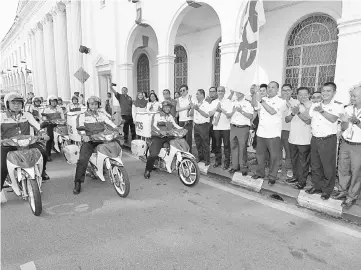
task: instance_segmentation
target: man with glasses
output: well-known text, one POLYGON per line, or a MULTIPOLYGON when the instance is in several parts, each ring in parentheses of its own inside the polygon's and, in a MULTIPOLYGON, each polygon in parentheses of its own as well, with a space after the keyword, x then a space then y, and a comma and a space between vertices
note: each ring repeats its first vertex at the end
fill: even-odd
POLYGON ((225 170, 229 169, 230 165, 230 114, 232 111, 232 102, 228 99, 224 97, 225 93, 225 87, 219 86, 217 89, 218 98, 211 103, 211 107, 210 116, 214 116, 213 119, 213 127, 216 144, 216 151, 215 149, 216 160, 213 168, 220 167, 222 162, 222 151, 221 153, 222 142, 223 140, 224 152, 224 164, 223 169, 225 170))
POLYGON ((293 172, 292 172, 290 148, 288 140, 289 138, 290 131, 290 127, 291 123, 285 121, 286 116, 288 115, 289 109, 293 107, 298 106, 299 103, 298 100, 293 99, 292 96, 293 90, 291 85, 289 84, 284 84, 281 89, 281 98, 285 100, 287 108, 284 112, 284 113, 282 117, 282 124, 281 143, 280 154, 281 158, 280 163, 280 168, 282 172, 283 148, 285 151, 285 168, 287 172, 287 177, 289 178, 293 178, 293 172))
MULTIPOLYGON (((213 129, 213 117, 214 116, 210 117, 209 135, 209 142, 208 142, 210 145, 210 140, 212 140, 211 150, 210 152, 214 154, 215 152, 216 144, 213 129)), ((205 100, 207 102, 210 104, 219 97, 217 95, 217 91, 216 87, 213 87, 213 86, 209 88, 209 94, 205 100)))
POLYGON ((179 114, 179 126, 184 128, 188 131, 185 138, 190 148, 189 152, 191 153, 192 152, 192 148, 193 126, 193 119, 191 115, 190 114, 191 106, 192 100, 191 102, 191 97, 188 93, 188 86, 186 85, 181 85, 180 88, 181 97, 178 98, 177 103, 176 110, 179 114))

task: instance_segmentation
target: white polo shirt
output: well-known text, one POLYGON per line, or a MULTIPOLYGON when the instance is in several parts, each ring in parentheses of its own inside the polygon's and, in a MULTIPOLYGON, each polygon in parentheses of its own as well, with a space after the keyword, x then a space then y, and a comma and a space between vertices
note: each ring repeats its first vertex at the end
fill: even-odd
POLYGON ((257 132, 257 136, 264 138, 272 138, 281 137, 282 129, 282 118, 283 114, 286 109, 286 101, 277 96, 270 98, 267 97, 263 98, 263 101, 276 110, 276 114, 272 115, 268 113, 261 103, 255 108, 259 110, 259 124, 257 132))
MULTIPOLYGON (((298 115, 295 115, 292 119, 290 123, 290 132, 288 142, 295 145, 310 145, 311 141, 312 134, 311 133, 311 125, 307 125, 304 121, 302 121, 298 115)), ((301 104, 299 107, 299 110, 301 114, 305 112, 306 110, 305 106, 301 104)), ((287 116, 291 114, 293 109, 289 108, 287 116)))
POLYGON ((296 99, 290 98, 289 102, 288 104, 286 100, 286 104, 287 108, 284 112, 282 119, 282 130, 290 131, 291 123, 286 123, 285 118, 287 116, 290 114, 289 111, 290 108, 294 107, 299 105, 301 103, 296 99))
MULTIPOLYGON (((205 117, 202 115, 201 115, 199 111, 195 110, 194 109, 194 114, 193 116, 195 125, 196 124, 200 124, 209 123, 210 121, 210 117, 205 117)), ((199 109, 206 113, 209 114, 210 110, 210 104, 204 100, 200 103, 198 103, 199 109)))
POLYGON ((311 118, 311 131, 313 136, 318 137, 325 137, 333 134, 337 134, 338 130, 338 122, 336 121, 333 123, 329 121, 323 116, 318 112, 313 110, 313 109, 321 104, 323 110, 335 116, 340 117, 340 113, 344 113, 344 109, 342 104, 339 102, 333 100, 328 104, 324 104, 323 102, 319 103, 315 103, 311 105, 309 112, 309 114, 311 118))
MULTIPOLYGON (((348 128, 344 131, 342 135, 344 139, 350 142, 359 143, 361 143, 361 128, 356 125, 349 123, 349 124, 348 128)), ((350 116, 354 115, 358 118, 357 119, 361 120, 361 109, 357 109, 357 108, 351 105, 345 108, 345 113, 349 115, 350 116)))
MULTIPOLYGON (((218 114, 219 114, 219 112, 217 112, 214 114, 213 121, 213 130, 230 130, 230 120, 224 113, 220 113, 220 119, 219 120, 217 125, 214 124, 218 114)), ((221 108, 225 110, 228 113, 232 112, 232 101, 227 98, 223 98, 222 100, 217 99, 211 102, 211 110, 215 110, 219 103, 221 104, 221 108)))
MULTIPOLYGON (((187 96, 183 97, 179 97, 178 100, 179 107, 181 108, 188 107, 186 106, 190 105, 189 97, 189 93, 187 96)), ((185 122, 186 121, 193 120, 191 116, 187 116, 188 112, 188 110, 184 110, 179 112, 179 121, 185 122)))
MULTIPOLYGON (((231 124, 237 125, 240 126, 246 125, 251 126, 251 120, 239 112, 237 110, 233 115, 231 119, 231 124)), ((250 102, 246 100, 244 98, 240 101, 237 100, 233 102, 232 110, 234 108, 239 108, 241 107, 244 112, 248 113, 253 114, 254 110, 250 102)))

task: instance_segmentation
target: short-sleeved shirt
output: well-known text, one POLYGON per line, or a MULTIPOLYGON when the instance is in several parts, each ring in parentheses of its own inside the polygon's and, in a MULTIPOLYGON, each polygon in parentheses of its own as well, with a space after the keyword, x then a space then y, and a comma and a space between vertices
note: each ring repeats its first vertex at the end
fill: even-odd
POLYGON ((343 105, 339 102, 333 100, 328 104, 324 104, 323 102, 319 103, 315 103, 311 105, 309 112, 311 119, 311 131, 313 136, 318 137, 325 137, 330 135, 337 134, 338 130, 338 122, 336 121, 333 123, 327 120, 320 112, 314 111, 314 108, 320 105, 322 106, 323 110, 335 116, 340 117, 340 114, 344 113, 344 109, 343 105))
MULTIPOLYGON (((290 144, 299 145, 310 145, 312 135, 311 132, 311 125, 306 124, 298 115, 295 115, 292 119, 290 123, 290 129, 289 138, 288 140, 290 144)), ((299 105, 299 112, 302 114, 307 110, 303 104, 299 105)), ((292 114, 292 109, 290 108, 289 107, 287 116, 288 115, 292 114)))
MULTIPOLYGON (((189 116, 188 111, 189 110, 182 110, 184 111, 179 111, 179 121, 183 121, 182 122, 186 121, 193 120, 191 116, 189 116)), ((182 108, 187 107, 189 104, 190 106, 189 95, 188 95, 184 97, 179 97, 178 100, 179 107, 182 108)))
POLYGON ((271 115, 260 103, 257 108, 259 111, 259 123, 257 131, 257 136, 264 138, 272 138, 281 137, 282 129, 282 118, 283 114, 286 109, 286 101, 282 99, 278 96, 275 96, 271 98, 267 97, 263 98, 263 102, 265 102, 271 107, 276 110, 276 114, 271 115))
POLYGON ((285 117, 288 116, 290 114, 289 111, 290 108, 293 107, 298 106, 300 104, 298 100, 291 98, 290 97, 289 104, 291 105, 288 105, 287 101, 286 104, 287 108, 284 112, 282 119, 282 130, 290 131, 291 122, 287 123, 286 124, 285 117))
MULTIPOLYGON (((251 120, 240 113, 241 112, 236 111, 231 118, 231 124, 237 125, 239 126, 246 125, 250 126, 251 124, 251 120)), ((254 110, 251 104, 248 100, 245 100, 244 98, 240 101, 233 101, 233 105, 232 108, 236 107, 237 108, 241 107, 244 112, 252 114, 254 113, 254 110)))
MULTIPOLYGON (((230 120, 224 113, 216 112, 215 112, 213 120, 213 130, 230 130, 230 120), (215 124, 216 119, 217 119, 219 114, 221 115, 217 124, 215 124)), ((224 98, 221 100, 217 99, 211 102, 211 110, 215 110, 219 103, 221 104, 221 108, 225 110, 226 110, 227 113, 231 113, 232 111, 232 101, 226 98, 224 98)))
POLYGON ((116 92, 115 96, 119 103, 119 105, 121 109, 121 115, 132 115, 132 106, 133 102, 131 97, 128 95, 117 93, 116 92))
MULTIPOLYGON (((209 123, 210 121, 210 117, 205 117, 202 115, 201 115, 199 111, 195 110, 194 109, 194 114, 193 116, 195 125, 196 124, 200 124, 209 123)), ((210 104, 204 100, 200 103, 198 103, 199 109, 208 114, 209 114, 210 110, 210 104)))
MULTIPOLYGON (((356 143, 361 143, 361 128, 355 124, 349 123, 349 124, 348 128, 344 131, 342 135, 345 140, 356 143)), ((345 108, 345 113, 349 115, 350 116, 355 115, 357 119, 361 120, 361 109, 357 109, 357 108, 351 105, 345 108)))

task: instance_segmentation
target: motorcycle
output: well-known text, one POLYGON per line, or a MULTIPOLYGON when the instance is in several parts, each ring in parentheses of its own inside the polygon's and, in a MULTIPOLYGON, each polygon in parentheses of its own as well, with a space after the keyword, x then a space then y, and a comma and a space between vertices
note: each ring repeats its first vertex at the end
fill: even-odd
MULTIPOLYGON (((87 171, 93 178, 97 178, 104 182, 106 181, 104 173, 104 170, 108 172, 111 183, 119 196, 124 198, 128 196, 130 189, 130 184, 129 177, 124 167, 123 163, 121 159, 122 155, 122 149, 120 145, 115 141, 119 136, 118 132, 106 130, 106 131, 96 134, 90 136, 90 140, 93 142, 102 142, 96 148, 89 161, 87 171)), ((85 129, 78 128, 79 132, 85 129)))
POLYGON ((40 137, 38 136, 24 135, 20 135, 13 138, 2 140, 1 143, 4 146, 10 146, 17 147, 17 150, 9 152, 7 156, 8 177, 4 182, 11 187, 16 195, 23 198, 24 200, 28 200, 32 211, 35 216, 39 216, 42 211, 42 205, 41 194, 43 159, 40 151, 35 148, 30 149, 29 146, 39 141, 40 137))
MULTIPOLYGON (((180 139, 184 136, 175 136, 174 132, 170 133, 167 132, 167 136, 174 138, 168 143, 164 143, 162 148, 155 163, 154 168, 171 173, 177 171, 179 178, 184 185, 189 187, 197 185, 199 181, 200 177, 200 170, 196 161, 196 159, 191 153, 187 152, 178 139, 180 139)), ((149 147, 151 143, 151 139, 147 139, 147 143, 146 158, 149 154, 149 147)))

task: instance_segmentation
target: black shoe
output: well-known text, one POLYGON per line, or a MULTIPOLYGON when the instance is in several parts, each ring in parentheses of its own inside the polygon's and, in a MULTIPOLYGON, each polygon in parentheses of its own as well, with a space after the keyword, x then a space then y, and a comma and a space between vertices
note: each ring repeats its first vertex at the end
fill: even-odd
POLYGON ((221 163, 216 163, 212 166, 215 168, 222 166, 221 165, 221 163))
POLYGON ((248 172, 242 172, 242 176, 247 176, 248 174, 248 172))
POLYGON ((332 196, 333 199, 338 200, 342 200, 346 199, 346 194, 342 193, 337 194, 336 196, 332 196))
POLYGON ((269 178, 268 183, 270 185, 274 185, 276 182, 276 180, 270 180, 269 178))
POLYGON ((330 194, 324 193, 322 193, 321 198, 323 200, 328 200, 330 198, 330 194))
POLYGON ((320 194, 321 192, 321 190, 318 190, 313 187, 310 188, 305 191, 305 192, 312 195, 313 194, 320 194))
POLYGON ((252 176, 252 179, 259 179, 263 177, 256 175, 258 174, 256 174, 252 176))
POLYGON ((81 192, 81 183, 79 182, 75 182, 75 186, 73 190, 73 194, 77 195, 78 194, 81 192))
POLYGON ((229 170, 230 175, 231 174, 232 174, 238 171, 239 171, 239 170, 232 168, 229 170))
POLYGON ((42 180, 44 180, 45 181, 50 179, 50 178, 45 171, 44 173, 43 171, 42 176, 42 180))
POLYGON ((299 184, 299 183, 295 185, 294 188, 300 190, 305 189, 303 188, 307 185, 305 184, 299 184))
POLYGON ((348 209, 357 201, 352 199, 351 199, 347 199, 343 201, 341 205, 341 207, 345 208, 343 209, 348 209))
POLYGON ((144 178, 147 179, 151 178, 150 177, 150 171, 146 170, 144 174, 144 178))
POLYGON ((298 182, 299 181, 295 178, 289 178, 291 179, 287 179, 286 182, 290 184, 298 182))
POLYGON ((47 159, 48 162, 52 162, 52 158, 49 156, 47 159))

